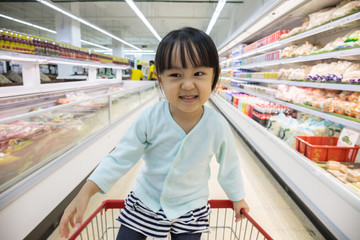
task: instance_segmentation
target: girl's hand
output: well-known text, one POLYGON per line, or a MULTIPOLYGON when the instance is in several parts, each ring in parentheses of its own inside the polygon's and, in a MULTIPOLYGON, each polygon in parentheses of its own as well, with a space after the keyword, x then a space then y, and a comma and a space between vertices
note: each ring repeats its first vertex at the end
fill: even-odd
POLYGON ((60 222, 59 227, 60 236, 63 237, 68 238, 70 233, 69 222, 72 228, 77 227, 77 228, 82 224, 84 214, 88 205, 88 203, 92 195, 93 195, 101 189, 92 181, 87 181, 75 198, 72 201, 65 210, 60 222))
POLYGON ((233 202, 233 206, 235 213, 235 221, 238 222, 242 219, 241 212, 239 211, 243 208, 247 214, 250 210, 250 209, 245 200, 244 199, 242 200, 233 202))
POLYGON ((63 237, 68 238, 70 233, 69 224, 69 222, 72 228, 76 227, 77 228, 81 225, 85 211, 87 207, 89 200, 89 198, 81 196, 82 195, 77 195, 65 210, 60 222, 59 226, 60 236, 63 237))

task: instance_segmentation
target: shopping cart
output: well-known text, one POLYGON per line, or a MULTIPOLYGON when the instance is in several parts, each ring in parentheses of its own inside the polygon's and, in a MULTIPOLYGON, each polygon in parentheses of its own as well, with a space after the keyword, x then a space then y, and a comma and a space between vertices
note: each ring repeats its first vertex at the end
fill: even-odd
MULTIPOLYGON (((235 219, 232 202, 229 200, 210 200, 209 203, 211 208, 211 212, 209 217, 210 231, 211 232, 202 234, 201 240, 229 240, 252 239, 250 240, 264 239, 273 240, 256 221, 252 218, 246 212, 242 210, 244 217, 240 222, 235 223, 234 219, 235 219)), ((115 240, 120 226, 120 221, 115 220, 125 206, 124 200, 105 200, 77 230, 68 240, 82 239, 81 240, 87 239, 90 240, 115 240)))

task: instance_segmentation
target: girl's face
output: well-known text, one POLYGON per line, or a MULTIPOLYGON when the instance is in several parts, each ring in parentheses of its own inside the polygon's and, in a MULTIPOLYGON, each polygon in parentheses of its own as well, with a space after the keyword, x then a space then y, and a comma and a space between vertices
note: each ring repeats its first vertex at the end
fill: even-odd
POLYGON ((181 61, 180 54, 175 52, 172 56, 171 67, 158 76, 158 80, 165 95, 170 104, 170 110, 173 115, 180 114, 184 115, 185 114, 202 114, 203 110, 202 106, 210 97, 212 90, 211 88, 214 76, 214 69, 209 67, 193 67, 189 60, 186 61, 186 68, 183 67, 181 61))

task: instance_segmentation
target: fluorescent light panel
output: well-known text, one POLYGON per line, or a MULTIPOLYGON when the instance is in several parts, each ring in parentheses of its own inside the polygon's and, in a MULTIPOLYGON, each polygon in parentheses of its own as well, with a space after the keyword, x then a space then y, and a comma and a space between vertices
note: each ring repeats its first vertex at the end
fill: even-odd
POLYGON ((211 19, 206 31, 207 34, 209 35, 219 16, 226 2, 226 0, 220 0, 220 2, 219 0, 216 8, 211 19))
POLYGON ((61 13, 68 16, 73 19, 78 21, 100 32, 112 38, 129 46, 135 49, 140 50, 142 50, 141 49, 125 41, 106 31, 84 20, 66 11, 47 1, 43 0, 36 0, 39 2, 61 13))
POLYGON ((6 18, 6 19, 21 23, 22 24, 23 24, 36 28, 46 31, 51 33, 56 34, 56 31, 45 28, 37 25, 26 22, 12 17, 1 14, 0 13, 0 17, 6 18))
POLYGON ((127 3, 133 10, 144 23, 157 39, 160 41, 162 40, 161 38, 156 31, 152 26, 141 12, 137 7, 132 0, 125 0, 127 3))
POLYGON ((105 47, 94 43, 83 40, 79 40, 82 42, 86 44, 92 45, 97 47, 100 48, 107 50, 111 50, 111 48, 105 47))

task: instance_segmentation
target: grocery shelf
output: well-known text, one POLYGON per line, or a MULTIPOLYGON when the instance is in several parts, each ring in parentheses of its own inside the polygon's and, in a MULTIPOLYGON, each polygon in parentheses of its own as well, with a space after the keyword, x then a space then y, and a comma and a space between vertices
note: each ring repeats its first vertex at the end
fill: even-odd
POLYGON ((347 24, 353 23, 360 20, 360 12, 353 14, 348 16, 328 23, 323 25, 298 34, 294 35, 282 40, 280 40, 245 53, 233 58, 222 61, 222 63, 236 60, 245 58, 259 54, 262 54, 268 51, 278 49, 284 48, 293 42, 300 40, 304 40, 309 37, 321 33, 340 27, 347 24))
POLYGON ((67 58, 58 57, 54 56, 44 56, 31 54, 27 54, 15 52, 7 51, 1 51, 0 49, 0 60, 3 60, 15 62, 15 63, 28 62, 40 64, 59 64, 79 66, 87 67, 100 68, 126 69, 128 66, 124 64, 124 65, 113 64, 93 62, 94 61, 79 60, 67 58))
POLYGON ((297 63, 315 61, 319 60, 336 58, 337 59, 343 59, 354 56, 360 55, 360 48, 350 48, 352 49, 340 50, 326 53, 303 56, 300 56, 292 58, 282 59, 273 61, 263 62, 245 65, 241 65, 233 67, 226 69, 236 69, 241 68, 245 69, 252 68, 259 68, 263 67, 280 65, 297 63))
POLYGON ((360 123, 355 121, 353 121, 324 112, 320 110, 315 110, 302 106, 290 103, 267 96, 260 94, 247 90, 235 87, 230 87, 244 93, 245 93, 264 99, 270 102, 276 103, 299 111, 303 112, 329 120, 352 128, 358 130, 360 130, 360 123))
POLYGON ((278 175, 324 225, 334 234, 337 239, 354 239, 358 234, 357 226, 358 222, 353 219, 360 219, 360 199, 358 195, 340 181, 292 148, 265 128, 250 118, 218 95, 213 94, 210 99, 251 146, 278 175), (334 206, 339 206, 339 208, 334 209, 334 206))
POLYGON ((238 78, 234 77, 233 80, 252 82, 257 82, 271 84, 279 84, 296 86, 307 87, 319 88, 328 89, 340 90, 349 91, 360 91, 360 85, 358 84, 344 84, 330 83, 312 82, 306 81, 286 80, 269 79, 257 78, 244 78, 240 77, 238 78))

